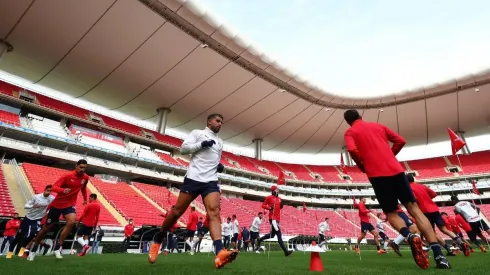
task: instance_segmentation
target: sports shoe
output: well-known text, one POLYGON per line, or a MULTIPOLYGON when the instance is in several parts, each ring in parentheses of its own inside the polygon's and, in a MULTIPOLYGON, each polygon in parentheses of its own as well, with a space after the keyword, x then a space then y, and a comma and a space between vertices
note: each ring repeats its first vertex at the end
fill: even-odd
POLYGON ((49 251, 51 247, 51 245, 47 244, 43 244, 42 246, 44 247, 43 254, 44 257, 49 251))
POLYGON ((27 257, 27 261, 34 261, 35 257, 35 254, 37 254, 33 252, 28 254, 30 255, 27 257))
POLYGON ((25 251, 25 248, 23 247, 19 250, 18 257, 22 257, 25 251))
POLYGON ((470 256, 470 251, 469 244, 465 242, 461 244, 461 249, 464 254, 466 257, 470 256))
POLYGON ((451 269, 451 267, 448 261, 443 255, 438 255, 440 256, 436 256, 435 259, 437 265, 436 266, 437 269, 451 269))
POLYGON ((486 250, 484 246, 482 245, 480 245, 480 248, 481 252, 486 253, 486 250))
POLYGON ((190 255, 194 256, 192 255, 194 255, 194 251, 192 249, 190 252, 190 255))
POLYGON ((360 255, 360 249, 359 248, 355 248, 356 255, 360 255))
POLYGON ((456 256, 457 255, 453 252, 451 251, 446 253, 446 257, 456 256))
POLYGON ((392 249, 398 256, 402 257, 402 255, 399 249, 399 247, 395 242, 391 241, 390 240, 389 245, 392 249))
POLYGON ((150 248, 148 256, 148 260, 150 264, 154 264, 156 261, 158 257, 161 244, 160 244, 153 242, 150 248))
POLYGON ((420 268, 425 269, 429 268, 429 261, 423 249, 423 243, 419 235, 415 234, 413 234, 409 236, 408 241, 410 245, 412 254, 414 259, 416 263, 420 268))
POLYGON ((55 252, 54 250, 54 254, 56 258, 57 259, 63 259, 62 254, 61 256, 61 251, 60 250, 56 250, 55 252))
POLYGON ((82 250, 82 252, 77 255, 80 256, 85 256, 86 254, 86 253, 90 247, 91 246, 85 245, 82 250))
POLYGON ((287 257, 291 255, 293 252, 292 250, 287 250, 289 251, 285 252, 285 256, 287 257))
POLYGON ((381 255, 382 254, 386 254, 387 253, 386 250, 382 249, 378 250, 377 253, 381 255))
POLYGON ((6 258, 7 259, 11 259, 13 255, 13 252, 8 252, 6 258))
POLYGON ((23 254, 23 255, 20 256, 20 258, 25 259, 29 256, 29 251, 25 250, 23 254))
POLYGON ((230 263, 235 260, 239 252, 236 250, 231 250, 229 251, 225 249, 223 249, 216 255, 215 260, 215 267, 218 269, 223 268, 225 265, 230 263))

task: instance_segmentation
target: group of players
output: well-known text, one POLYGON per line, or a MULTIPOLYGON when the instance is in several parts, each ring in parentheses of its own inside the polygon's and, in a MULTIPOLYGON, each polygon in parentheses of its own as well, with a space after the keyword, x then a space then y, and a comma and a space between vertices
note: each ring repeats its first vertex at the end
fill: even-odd
MULTIPOLYGON (((379 203, 389 224, 401 234, 394 242, 389 242, 395 252, 399 253, 397 243, 406 240, 409 244, 416 264, 423 269, 429 268, 429 261, 424 248, 424 241, 433 252, 438 269, 452 268, 441 250, 441 244, 448 249, 434 230, 434 224, 460 246, 465 255, 469 255, 469 245, 460 235, 449 230, 437 206, 432 200, 437 194, 425 186, 414 182, 410 175, 405 175, 404 169, 395 157, 405 144, 405 140, 395 132, 384 125, 363 121, 357 110, 349 110, 344 113, 344 118, 351 127, 346 131, 344 138, 347 149, 360 170, 367 174, 379 203), (412 220, 401 210, 400 203, 406 208, 412 220)), ((168 237, 177 222, 197 196, 202 196, 207 213, 206 222, 213 244, 215 254, 214 265, 219 269, 235 260, 239 253, 237 249, 228 250, 223 248, 222 229, 220 218, 220 192, 217 174, 223 171, 224 167, 220 162, 223 146, 223 142, 218 135, 223 122, 223 116, 219 114, 210 114, 207 119, 207 128, 192 131, 182 144, 181 153, 191 155, 190 163, 176 203, 167 213, 159 232, 155 236, 148 255, 148 261, 152 264, 156 262, 162 245, 168 237)), ((34 203, 23 223, 21 232, 37 229, 47 208, 47 213, 42 229, 34 236, 27 234, 22 246, 27 247, 32 246, 28 259, 32 261, 45 235, 62 214, 67 223, 54 247, 54 253, 57 258, 61 258, 61 246, 76 222, 75 206, 77 197, 81 190, 84 200, 84 206, 87 202, 86 187, 89 178, 85 173, 87 161, 79 160, 75 170, 59 179, 52 187, 48 186, 39 201, 34 203), (49 195, 52 190, 58 194, 54 199, 49 195), (33 209, 43 209, 37 216, 33 209)), ((456 197, 452 197, 456 213, 461 215, 458 219, 459 226, 465 231, 472 242, 484 249, 476 239, 476 235, 483 237, 482 231, 490 232, 488 225, 480 218, 478 206, 467 202, 460 202, 456 197)), ((258 239, 256 249, 260 249, 262 241, 276 236, 286 257, 292 254, 284 244, 280 227, 281 210, 283 206, 277 186, 271 186, 271 194, 263 201, 262 208, 269 213, 271 232, 258 239)), ((373 234, 380 253, 384 253, 379 244, 378 233, 369 221, 369 212, 364 205, 365 199, 357 204, 361 221, 361 234, 354 249, 359 253, 359 244, 369 231, 373 234)), ((96 206, 85 209, 95 209, 83 221, 85 227, 78 231, 84 236, 78 240, 84 246, 83 255, 88 248, 87 236, 98 222, 98 211, 96 206)), ((261 220, 253 221, 251 236, 257 238, 261 220)), ((321 244, 325 244, 325 231, 328 231, 328 220, 326 224, 320 226, 321 244)), ((192 243, 190 233, 188 239, 190 246, 195 248, 196 242, 192 243)), ((96 196, 92 193, 90 202, 95 205, 96 196)), ((387 240, 385 234, 380 234, 383 240, 387 240)))

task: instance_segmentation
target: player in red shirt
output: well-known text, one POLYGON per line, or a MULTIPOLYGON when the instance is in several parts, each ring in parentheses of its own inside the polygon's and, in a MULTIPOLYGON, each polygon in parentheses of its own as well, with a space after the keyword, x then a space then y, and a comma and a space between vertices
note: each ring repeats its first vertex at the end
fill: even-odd
POLYGON ((83 249, 81 253, 77 256, 84 256, 90 247, 89 246, 89 238, 94 230, 97 226, 99 218, 100 212, 100 205, 97 201, 97 195, 92 193, 89 197, 89 201, 85 208, 83 213, 78 222, 77 240, 80 245, 82 245, 83 249))
POLYGON ((467 234, 470 240, 476 245, 480 248, 483 253, 486 253, 486 250, 484 246, 478 241, 476 237, 478 236, 483 240, 485 240, 488 244, 488 241, 486 237, 480 232, 476 235, 471 226, 459 212, 454 211, 455 215, 454 221, 455 221, 457 228, 461 227, 467 234))
POLYGON ((122 251, 123 253, 127 253, 127 251, 130 241, 132 235, 133 235, 135 227, 133 223, 133 219, 129 219, 127 225, 125 225, 124 230, 124 234, 125 236, 122 245, 122 251))
POLYGON ((185 240, 190 249, 190 254, 194 256, 194 249, 193 249, 195 245, 194 238, 195 233, 197 229, 198 217, 197 212, 196 214, 196 209, 193 205, 191 208, 191 212, 189 215, 187 223, 185 240))
POLYGON ((15 213, 12 219, 7 222, 4 233, 4 239, 2 245, 1 244, 0 256, 3 255, 3 252, 5 249, 6 244, 8 243, 10 248, 12 242, 13 242, 17 233, 17 231, 20 227, 21 223, 20 221, 19 214, 15 213))
POLYGON ((273 238, 277 236, 278 241, 286 257, 292 254, 293 251, 288 251, 282 239, 282 234, 280 230, 280 216, 283 205, 282 201, 279 197, 279 191, 277 185, 272 185, 271 190, 272 194, 266 197, 261 207, 269 212, 269 221, 271 225, 271 232, 265 235, 258 240, 257 248, 257 252, 260 250, 261 242, 267 239, 273 238))
MULTIPOLYGON (((200 250, 200 245, 204 236, 209 232, 209 218, 207 214, 202 223, 202 227, 198 230, 198 240, 195 245, 195 251, 196 249, 199 254, 200 250)), ((201 216, 200 221, 202 218, 201 216)))
POLYGON ((359 215, 361 224, 360 223, 361 230, 361 234, 358 238, 357 244, 355 246, 355 250, 358 255, 360 252, 359 245, 365 237, 367 232, 370 232, 374 236, 374 240, 377 248, 378 254, 383 254, 387 252, 380 248, 379 241, 379 235, 377 231, 371 223, 369 217, 371 211, 365 208, 366 198, 362 198, 358 204, 355 198, 353 198, 353 203, 355 208, 358 208, 359 215))
MULTIPOLYGON (((414 177, 411 175, 406 175, 411 185, 412 190, 416 199, 421 210, 427 218, 433 229, 436 224, 440 231, 450 237, 459 244, 461 251, 464 251, 465 256, 469 256, 470 254, 469 244, 462 239, 447 228, 437 205, 433 202, 433 198, 438 197, 437 193, 425 185, 416 183, 414 177)), ((447 251, 447 256, 455 256, 451 250, 444 240, 440 236, 436 234, 436 237, 440 245, 444 247, 447 251)))
POLYGON ((76 221, 76 211, 75 207, 78 196, 81 191, 84 200, 83 204, 86 205, 87 199, 86 186, 89 180, 89 176, 84 172, 87 168, 87 160, 82 159, 77 162, 75 170, 67 173, 57 180, 53 186, 52 191, 57 193, 56 197, 50 205, 48 210, 46 222, 41 231, 37 235, 35 239, 35 244, 28 258, 29 261, 33 261, 36 254, 37 248, 49 230, 53 227, 54 223, 58 222, 61 215, 65 218, 66 224, 57 241, 54 250, 55 258, 62 259, 61 253, 62 247, 64 241, 71 231, 76 221))
POLYGON ((437 268, 450 269, 449 263, 442 253, 434 232, 430 226, 427 219, 420 210, 411 189, 404 172, 405 170, 395 157, 404 146, 406 142, 399 134, 382 124, 364 121, 357 110, 346 110, 344 114, 344 119, 351 127, 345 132, 344 141, 348 151, 354 161, 362 172, 366 173, 371 183, 377 199, 383 211, 386 215, 391 225, 407 239, 410 245, 413 257, 418 266, 424 269, 429 268, 429 261, 423 249, 423 243, 421 237, 417 234, 412 234, 402 218, 398 214, 397 210, 399 202, 405 206, 412 217, 416 219, 418 227, 425 237, 431 244, 437 268))

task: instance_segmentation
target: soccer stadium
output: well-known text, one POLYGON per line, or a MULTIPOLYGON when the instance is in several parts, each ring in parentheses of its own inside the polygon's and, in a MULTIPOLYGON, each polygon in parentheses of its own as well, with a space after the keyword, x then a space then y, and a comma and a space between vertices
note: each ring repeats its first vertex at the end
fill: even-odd
MULTIPOLYGON (((349 75, 337 76, 357 64, 334 64, 325 59, 316 65, 320 81, 310 81, 308 74, 286 65, 288 53, 277 59, 242 34, 249 19, 251 28, 259 29, 263 18, 265 38, 272 25, 272 5, 287 5, 291 16, 279 29, 294 25, 302 29, 294 14, 301 8, 312 11, 325 8, 323 1, 250 1, 250 7, 240 1, 154 0, 0 0, 0 195, 0 259, 2 274, 53 274, 63 272, 82 274, 179 274, 219 272, 241 274, 308 274, 312 272, 355 274, 411 274, 421 268, 429 275, 450 267, 453 273, 489 274, 486 265, 490 219, 490 77, 487 41, 460 56, 433 57, 452 61, 475 59, 416 81, 409 68, 392 79, 381 74, 362 90, 362 82, 375 74, 367 68, 361 77, 354 68, 349 75), (228 19, 247 18, 241 28, 225 22, 217 13, 228 19), (374 93, 376 81, 385 93, 374 93), (344 89, 336 83, 347 82, 344 89)), ((315 58, 325 54, 312 37, 309 43, 298 43, 287 31, 279 44, 292 44, 292 60, 315 58)), ((483 31, 490 21, 478 22, 478 14, 490 8, 487 2, 479 0, 480 10, 460 28, 479 26, 483 31)), ((351 20, 350 31, 376 17, 375 8, 371 16, 339 19, 342 25, 351 20)), ((395 51, 385 54, 412 66, 406 59, 422 57, 395 51)), ((428 38, 438 40, 449 27, 432 21, 441 32, 428 38)), ((336 1, 327 1, 340 10, 353 8, 336 1)), ((473 38, 469 32, 460 40, 478 44, 473 38)), ((470 15, 473 8, 461 8, 461 14, 470 15)), ((444 21, 456 17, 436 15, 444 21)), ((463 42, 452 49, 463 51, 463 42)), ((338 50, 334 43, 326 51, 338 50)), ((368 59, 382 64, 374 55, 368 59)), ((432 17, 425 10, 420 16, 432 17)), ((368 42, 357 47, 371 47, 368 42)))

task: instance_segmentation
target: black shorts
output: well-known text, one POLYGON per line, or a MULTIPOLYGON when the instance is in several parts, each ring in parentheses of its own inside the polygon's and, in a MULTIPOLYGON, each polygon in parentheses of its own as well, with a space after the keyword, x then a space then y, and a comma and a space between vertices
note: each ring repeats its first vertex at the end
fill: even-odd
POLYGON ((324 234, 319 234, 319 242, 321 243, 325 241, 326 239, 324 234))
POLYGON ((394 212, 398 209, 399 200, 403 204, 412 203, 416 201, 409 183, 404 172, 398 174, 393 176, 381 177, 372 177, 368 179, 371 183, 377 199, 384 213, 388 214, 394 212))
POLYGON ((77 235, 80 236, 88 236, 92 235, 92 234, 94 227, 92 227, 81 224, 79 230, 78 228, 77 235))
POLYGON ((252 241, 253 240, 257 239, 261 236, 259 236, 259 232, 256 232, 250 231, 250 236, 252 241))
MULTIPOLYGON (((477 233, 476 233, 472 230, 473 231, 469 231, 465 233, 467 234, 469 239, 474 242, 475 241, 477 240, 477 233)), ((459 233, 462 235, 459 235, 461 239, 464 239, 464 235, 463 237, 462 233, 459 233)))
POLYGON ((48 210, 47 218, 46 223, 47 225, 52 224, 58 222, 61 215, 66 216, 66 215, 76 213, 76 210, 74 206, 66 208, 64 208, 60 209, 52 207, 48 210))
POLYGON ((231 242, 237 242, 238 238, 238 233, 234 233, 231 239, 231 242))
POLYGON ((439 227, 444 226, 446 225, 444 221, 440 212, 433 212, 429 213, 424 213, 424 214, 427 218, 432 226, 433 228, 436 224, 439 227))
POLYGON ((407 227, 409 227, 413 225, 413 223, 411 219, 409 218, 405 212, 398 212, 398 216, 403 219, 407 227))
POLYGON ((198 232, 198 236, 204 237, 202 236, 204 236, 209 232, 209 228, 208 227, 204 227, 204 225, 198 232))
POLYGON ((41 229, 41 219, 37 220, 32 220, 27 218, 27 217, 22 220, 19 231, 18 233, 23 234, 26 238, 35 236, 41 229))
POLYGON ((469 223, 472 229, 472 232, 476 235, 477 235, 483 231, 488 231, 489 229, 489 227, 484 220, 479 220, 481 221, 473 222, 469 223))
POLYGON ((380 239, 383 240, 389 240, 389 237, 383 232, 379 232, 380 239))
POLYGON ((361 231, 362 233, 366 233, 374 230, 375 229, 373 225, 371 223, 361 222, 361 231))
POLYGON ((218 185, 218 181, 205 182, 201 182, 190 179, 186 177, 185 176, 183 184, 181 187, 180 191, 186 193, 196 196, 196 197, 200 195, 203 199, 209 194, 211 193, 220 192, 219 186, 218 185))
POLYGON ((194 237, 195 235, 195 231, 187 229, 186 232, 185 237, 194 237))

